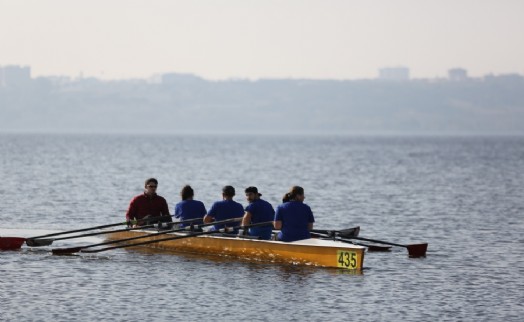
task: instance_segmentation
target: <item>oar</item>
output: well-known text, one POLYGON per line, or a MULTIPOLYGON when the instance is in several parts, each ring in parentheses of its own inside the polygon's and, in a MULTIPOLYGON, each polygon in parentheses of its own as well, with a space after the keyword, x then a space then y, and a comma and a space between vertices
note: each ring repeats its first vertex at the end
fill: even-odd
POLYGON ((213 231, 198 232, 191 234, 164 238, 151 240, 139 243, 128 244, 120 245, 92 250, 81 250, 81 252, 90 253, 96 253, 109 250, 123 248, 139 246, 166 241, 174 240, 178 239, 189 238, 204 235, 212 234, 229 232, 233 232, 234 228, 230 227, 226 227, 221 229, 213 231))
MULTIPOLYGON (((82 252, 89 253, 95 253, 115 249, 122 248, 145 245, 149 244, 163 241, 180 239, 210 234, 234 232, 237 227, 225 227, 225 228, 213 231, 197 232, 191 234, 180 236, 176 236, 165 238, 152 240, 144 242, 131 244, 120 245, 93 250, 88 250, 84 251, 83 249, 79 250, 82 252)), ((205 224, 198 225, 195 227, 200 228, 216 224, 221 224, 240 221, 242 220, 242 217, 233 219, 221 221, 205 224)), ((248 225, 244 226, 240 226, 241 229, 271 225, 273 224, 273 220, 269 222, 266 222, 248 225)), ((150 235, 129 238, 116 241, 118 243, 126 241, 150 237, 160 235, 158 234, 148 234, 150 235)), ((175 230, 171 232, 186 230, 191 227, 186 227, 185 229, 175 230)), ((94 246, 93 244, 88 247, 94 246)), ((111 242, 105 243, 110 244, 111 242)))
POLYGON ((409 256, 414 258, 419 257, 425 257, 428 245, 427 243, 415 244, 406 245, 394 243, 378 240, 366 238, 358 237, 348 237, 348 239, 354 239, 372 242, 376 243, 389 245, 407 248, 409 256))
MULTIPOLYGON (((147 225, 145 226, 141 226, 137 227, 120 229, 116 230, 110 230, 92 233, 78 235, 62 237, 51 239, 27 239, 26 244, 31 247, 45 246, 52 245, 53 241, 70 239, 87 237, 112 233, 126 231, 137 230, 154 227, 154 225, 147 225)), ((190 219, 182 221, 174 222, 169 224, 180 224, 191 223, 197 221, 201 221, 203 218, 193 218, 195 219, 190 219)))
POLYGON ((320 234, 311 231, 311 235, 328 239, 332 239, 338 241, 351 244, 367 247, 369 252, 370 251, 385 252, 390 251, 391 247, 389 246, 382 246, 359 243, 351 241, 351 240, 338 237, 333 237, 328 235, 320 234))
POLYGON ((61 240, 79 238, 92 236, 117 232, 133 230, 141 229, 150 228, 154 227, 154 225, 147 225, 143 226, 131 228, 127 228, 115 230, 110 230, 99 232, 85 234, 70 236, 56 238, 42 239, 26 239, 26 245, 31 247, 50 246, 54 241, 61 240))
MULTIPOLYGON (((87 231, 92 230, 107 228, 121 225, 125 225, 129 224, 129 222, 125 221, 127 222, 122 222, 97 226, 86 228, 55 233, 54 233, 43 235, 32 237, 26 239, 26 244, 28 240, 32 240, 61 235, 74 233, 87 231)), ((156 216, 158 217, 153 217, 145 219, 141 220, 155 221, 168 217, 173 217, 171 216, 156 216)), ((130 222, 136 224, 137 222, 138 221, 134 220, 130 222)), ((53 242, 51 240, 51 242, 49 244, 53 242)), ((42 246, 44 245, 39 245, 42 246)))
MULTIPOLYGON (((56 249, 52 249, 52 253, 56 255, 70 254, 78 252, 83 250, 89 248, 128 241, 147 238, 155 236, 162 235, 174 232, 187 231, 193 228, 195 228, 191 226, 186 227, 172 230, 168 230, 156 233, 147 234, 143 236, 139 236, 122 239, 114 240, 85 246, 66 248, 56 249)), ((203 227, 210 226, 217 224, 224 224, 236 222, 241 221, 243 217, 238 217, 240 218, 236 218, 220 221, 198 225, 194 227, 198 229, 203 227)))

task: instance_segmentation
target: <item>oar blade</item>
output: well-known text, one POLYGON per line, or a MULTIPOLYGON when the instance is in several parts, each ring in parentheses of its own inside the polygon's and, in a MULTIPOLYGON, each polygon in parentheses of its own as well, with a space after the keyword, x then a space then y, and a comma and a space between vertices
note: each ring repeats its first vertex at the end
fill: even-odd
POLYGON ((17 237, 0 237, 0 250, 15 250, 20 249, 25 240, 25 238, 17 237))
POLYGON ((79 252, 81 251, 83 247, 72 247, 70 248, 62 248, 52 249, 53 256, 54 255, 68 255, 79 252))
POLYGON ((48 246, 52 244, 53 243, 53 239, 39 239, 29 238, 25 240, 27 246, 34 247, 48 246))
POLYGON ((424 243, 420 244, 414 244, 408 245, 406 246, 408 250, 409 257, 416 258, 422 257, 426 257, 426 253, 428 245, 427 243, 424 243))

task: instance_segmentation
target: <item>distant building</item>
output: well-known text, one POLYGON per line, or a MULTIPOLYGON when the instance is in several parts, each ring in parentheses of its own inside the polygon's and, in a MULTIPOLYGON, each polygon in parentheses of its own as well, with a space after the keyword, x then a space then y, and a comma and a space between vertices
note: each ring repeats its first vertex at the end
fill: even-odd
POLYGON ((31 78, 31 71, 30 67, 24 66, 23 67, 19 66, 6 66, 4 67, 0 67, 0 86, 7 87, 7 86, 11 87, 16 87, 25 85, 30 82, 31 78))
POLYGON ((199 83, 199 82, 203 81, 203 79, 199 77, 192 74, 174 73, 168 73, 166 74, 162 74, 161 76, 161 80, 162 84, 184 84, 199 83))
POLYGON ((467 70, 460 68, 454 68, 449 70, 448 71, 448 76, 449 80, 454 81, 463 81, 468 79, 467 70))
POLYGON ((405 67, 394 67, 392 68, 383 68, 379 69, 379 79, 383 80, 387 80, 402 81, 409 80, 410 76, 409 68, 405 67))

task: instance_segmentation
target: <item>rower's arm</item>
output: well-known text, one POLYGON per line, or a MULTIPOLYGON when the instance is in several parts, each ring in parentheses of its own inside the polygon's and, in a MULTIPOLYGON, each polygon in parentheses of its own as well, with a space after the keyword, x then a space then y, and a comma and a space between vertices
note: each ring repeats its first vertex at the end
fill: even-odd
POLYGON ((308 223, 308 229, 310 232, 313 228, 313 223, 311 222, 312 223, 308 223))
POLYGON ((273 226, 274 224, 274 228, 277 230, 280 230, 282 227, 282 221, 278 220, 276 221, 274 221, 273 226))
POLYGON ((244 214, 241 225, 243 226, 247 226, 247 225, 251 224, 251 217, 252 217, 251 213, 246 211, 244 214))
POLYGON ((206 224, 210 223, 214 221, 214 218, 207 214, 203 217, 203 222, 206 224))

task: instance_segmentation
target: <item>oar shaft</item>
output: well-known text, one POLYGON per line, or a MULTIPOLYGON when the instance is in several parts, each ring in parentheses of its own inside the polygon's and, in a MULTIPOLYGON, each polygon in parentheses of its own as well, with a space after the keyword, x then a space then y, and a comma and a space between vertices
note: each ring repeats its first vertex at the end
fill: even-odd
POLYGON ((27 238, 30 239, 38 239, 43 238, 56 236, 66 234, 81 232, 92 230, 99 229, 107 228, 127 224, 127 222, 122 222, 120 223, 110 224, 92 227, 81 229, 74 230, 56 233, 54 233, 43 235, 27 238))
POLYGON ((409 256, 412 257, 425 257, 428 246, 428 244, 427 243, 415 244, 405 245, 394 243, 366 238, 360 237, 349 237, 347 238, 354 239, 368 241, 378 243, 395 246, 407 248, 409 256))
POLYGON ((258 227, 271 226, 273 225, 273 221, 266 221, 268 222, 263 222, 259 223, 251 224, 243 226, 239 226, 238 228, 240 229, 253 228, 258 227))
MULTIPOLYGON (((140 243, 113 246, 95 250, 89 251, 85 251, 89 253, 98 252, 115 249, 128 247, 145 245, 164 241, 180 239, 192 237, 209 234, 220 233, 227 232, 230 228, 226 228, 215 231, 199 232, 182 236, 176 236, 152 240, 140 243)), ((160 234, 160 233, 156 234, 149 234, 145 236, 134 237, 125 239, 121 239, 113 242, 121 242, 150 237, 156 236, 160 234)), ((247 228, 265 226, 273 223, 272 221, 270 222, 266 222, 248 225, 241 227, 247 228)), ((222 224, 226 222, 232 222, 227 220, 225 221, 206 224, 198 225, 199 228, 206 226, 214 225, 215 223, 222 224)), ((181 231, 187 229, 181 229, 177 230, 169 231, 170 232, 174 232, 181 231)), ((83 249, 88 248, 88 247, 85 247, 80 251, 84 253, 83 249)), ((91 245, 89 247, 96 246, 98 245, 91 245)), ((239 220, 233 220, 234 222, 239 220)), ((99 245, 103 244, 98 244, 99 245)))
POLYGON ((318 237, 335 240, 335 241, 339 241, 345 243, 361 246, 367 247, 369 251, 388 251, 392 248, 388 246, 380 246, 361 243, 355 242, 351 240, 339 237, 334 237, 329 235, 312 232, 311 234, 318 237))
POLYGON ((55 241, 60 240, 65 240, 70 239, 87 237, 100 235, 112 233, 136 230, 148 228, 152 228, 155 226, 153 225, 148 225, 144 226, 131 228, 127 228, 114 230, 110 230, 92 233, 70 236, 56 238, 52 239, 55 241))
MULTIPOLYGON (((142 236, 131 237, 123 239, 114 240, 96 244, 94 244, 82 247, 83 249, 85 248, 89 248, 97 246, 101 246, 115 243, 119 243, 134 240, 157 236, 175 232, 188 231, 193 227, 189 226, 187 227, 174 229, 172 230, 167 230, 156 233, 147 234, 142 236)), ((214 225, 216 223, 210 223, 206 224, 196 225, 197 229, 199 229, 205 227, 214 225)), ((236 220, 226 220, 218 222, 219 224, 223 224, 238 221, 236 220)))
MULTIPOLYGON (((83 249, 106 245, 110 244, 123 242, 132 240, 141 239, 152 237, 165 234, 174 232, 187 231, 193 227, 189 226, 188 227, 171 230, 162 231, 157 233, 148 234, 141 236, 132 237, 128 238, 109 241, 101 243, 94 244, 78 247, 59 249, 52 249, 53 254, 68 254, 77 252, 83 249)), ((196 227, 199 228, 210 226, 217 224, 226 224, 241 221, 243 217, 238 217, 240 218, 235 218, 204 224, 197 225, 196 227)))
MULTIPOLYGON (((151 240, 139 243, 120 245, 109 247, 93 250, 88 250, 84 251, 84 249, 80 250, 82 252, 91 253, 95 253, 115 249, 131 247, 138 246, 146 245, 160 242, 180 239, 193 237, 210 234, 218 233, 222 233, 226 231, 226 229, 222 229, 215 231, 211 231, 201 232, 180 236, 176 236, 170 237, 151 240)), ((147 236, 150 237, 151 235, 147 236)), ((88 247, 83 247, 86 248, 88 247)))
MULTIPOLYGON (((43 235, 27 238, 30 239, 36 239, 49 237, 67 234, 81 232, 92 230, 100 229, 118 226, 120 225, 124 225, 128 224, 127 220, 126 222, 122 222, 97 226, 80 229, 73 230, 56 233, 54 233, 43 235)), ((173 216, 157 216, 155 217, 147 218, 148 221, 152 221, 159 220, 168 217, 172 218, 171 217, 173 216)))
MULTIPOLYGON (((111 230, 105 231, 86 234, 70 236, 55 238, 54 237, 55 242, 57 240, 62 240, 78 238, 93 236, 112 233, 117 232, 122 232, 126 231, 137 230, 154 227, 154 225, 144 225, 146 226, 141 226, 137 227, 120 229, 116 230, 111 230)), ((175 222, 169 223, 172 224, 185 224, 195 222, 202 221, 202 218, 193 218, 195 219, 191 219, 175 222)))
POLYGON ((148 234, 141 236, 132 237, 121 239, 116 240, 112 240, 105 242, 89 245, 81 247, 82 249, 89 248, 111 244, 124 242, 133 240, 142 239, 155 236, 162 235, 174 232, 176 232, 185 231, 189 229, 183 228, 178 228, 178 229, 162 231, 162 232, 148 234))
POLYGON ((372 242, 389 245, 401 247, 408 248, 408 245, 405 245, 394 243, 378 240, 366 238, 360 237, 346 237, 349 239, 354 239, 366 241, 372 242))

